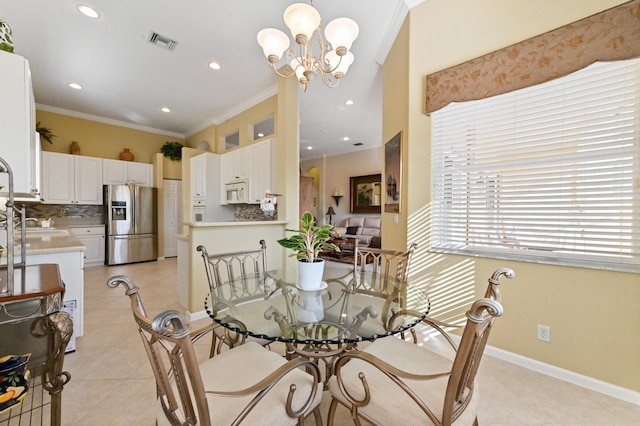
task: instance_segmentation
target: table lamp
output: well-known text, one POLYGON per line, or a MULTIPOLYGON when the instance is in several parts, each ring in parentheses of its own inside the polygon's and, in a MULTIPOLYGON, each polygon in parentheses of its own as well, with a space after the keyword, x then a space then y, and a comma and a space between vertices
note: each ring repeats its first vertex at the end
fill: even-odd
POLYGON ((332 216, 336 214, 332 206, 330 206, 327 211, 326 214, 328 217, 329 215, 329 224, 332 224, 332 216))

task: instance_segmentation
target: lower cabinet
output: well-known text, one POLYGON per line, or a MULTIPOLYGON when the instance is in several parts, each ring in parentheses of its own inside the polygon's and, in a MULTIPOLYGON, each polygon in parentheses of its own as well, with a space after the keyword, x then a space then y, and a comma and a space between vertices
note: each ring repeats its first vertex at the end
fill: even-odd
POLYGON ((85 267, 105 265, 105 229, 103 224, 98 226, 74 227, 69 228, 71 234, 75 236, 86 246, 86 250, 84 256, 85 267))
POLYGON ((76 301, 76 308, 74 313, 73 336, 78 337, 83 336, 84 324, 84 265, 83 252, 79 250, 77 251, 61 252, 37 254, 26 254, 26 265, 51 264, 58 264, 60 276, 65 285, 64 302, 76 301))

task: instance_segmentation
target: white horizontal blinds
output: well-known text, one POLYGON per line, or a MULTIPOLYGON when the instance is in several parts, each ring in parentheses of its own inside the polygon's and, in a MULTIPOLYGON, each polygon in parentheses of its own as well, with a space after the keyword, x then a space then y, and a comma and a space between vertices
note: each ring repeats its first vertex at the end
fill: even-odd
POLYGON ((433 160, 433 211, 434 249, 505 253, 514 258, 545 258, 553 263, 576 264, 601 262, 594 266, 606 268, 640 269, 640 182, 639 150, 640 118, 640 58, 635 60, 596 64, 565 77, 540 85, 483 100, 451 105, 432 114, 433 160))

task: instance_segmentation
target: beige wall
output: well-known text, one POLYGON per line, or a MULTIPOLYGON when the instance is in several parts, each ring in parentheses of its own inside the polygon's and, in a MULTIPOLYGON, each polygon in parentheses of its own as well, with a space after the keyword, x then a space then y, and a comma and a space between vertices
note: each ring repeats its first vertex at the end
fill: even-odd
MULTIPOLYGON (((274 104, 272 98, 257 108, 248 110, 234 118, 233 122, 252 124, 270 114, 275 114, 275 135, 271 138, 276 144, 277 165, 272 171, 275 175, 275 190, 282 195, 278 199, 278 220, 287 222, 286 225, 267 222, 246 226, 185 227, 188 234, 188 270, 190 284, 187 297, 188 303, 187 309, 193 314, 203 311, 203 300, 208 291, 205 273, 200 255, 196 250, 197 245, 202 244, 206 246, 210 253, 225 251, 233 251, 253 248, 259 239, 265 239, 267 246, 268 267, 276 269, 281 268, 287 263, 294 263, 296 259, 287 256, 291 254, 274 241, 283 237, 285 228, 298 229, 299 159, 298 97, 299 90, 298 82, 291 78, 278 78, 278 94, 274 104)), ((202 152, 191 148, 183 148, 183 158, 189 158, 202 152)), ((189 162, 183 162, 183 175, 189 176, 189 162)), ((189 193, 188 184, 182 184, 185 195, 189 193)), ((243 141, 241 136, 241 146, 249 142, 243 141)), ((189 204, 187 200, 185 209, 189 204)))
POLYGON ((204 245, 210 254, 256 249, 260 247, 259 242, 263 238, 267 245, 267 265, 269 269, 281 269, 283 264, 285 254, 280 246, 275 242, 283 236, 284 226, 265 221, 254 225, 244 226, 190 227, 189 240, 188 240, 190 256, 189 263, 189 285, 187 298, 188 302, 187 310, 193 314, 204 311, 204 301, 209 291, 208 281, 201 254, 195 249, 200 245, 204 245))
POLYGON ((458 320, 469 302, 483 293, 489 276, 494 269, 504 266, 514 269, 517 277, 501 286, 506 314, 497 322, 489 343, 496 347, 635 391, 640 391, 640 279, 638 274, 614 272, 481 258, 472 258, 427 252, 429 212, 430 119, 424 115, 424 82, 427 74, 465 61, 623 3, 619 0, 544 0, 532 1, 488 0, 471 2, 467 0, 430 0, 413 9, 384 65, 384 105, 383 140, 387 140, 401 129, 404 133, 405 169, 402 208, 398 230, 406 226, 407 236, 390 226, 392 214, 383 214, 383 241, 397 240, 398 245, 416 241, 421 244, 412 264, 412 274, 417 283, 424 285, 431 297, 433 315, 443 319, 458 320), (551 326, 552 342, 546 343, 536 339, 537 323, 551 326), (407 76, 407 83, 397 76, 407 76), (407 115, 397 111, 407 108, 407 115))
POLYGON ((80 146, 82 155, 111 159, 119 159, 120 152, 125 148, 129 148, 134 155, 134 162, 154 164, 153 184, 158 188, 158 257, 164 257, 164 222, 162 213, 164 208, 163 199, 164 191, 162 178, 181 179, 181 161, 170 161, 160 154, 160 148, 167 141, 177 141, 184 143, 183 139, 100 122, 41 110, 36 110, 36 119, 40 126, 50 128, 55 136, 52 144, 42 140, 42 150, 47 151, 65 153, 69 153, 69 146, 72 141, 77 141, 80 146))
POLYGON ((82 155, 112 159, 119 159, 120 152, 125 148, 129 148, 134 155, 134 162, 151 163, 155 154, 159 152, 162 145, 167 141, 176 141, 184 143, 183 139, 105 123, 41 110, 36 110, 36 121, 40 122, 40 126, 50 128, 57 137, 53 138, 53 145, 43 141, 42 146, 43 150, 69 154, 69 146, 72 141, 77 141, 80 146, 82 155))
MULTIPOLYGON (((257 104, 215 126, 211 126, 187 138, 187 146, 195 148, 202 142, 205 141, 209 143, 211 152, 218 153, 225 152, 224 137, 237 131, 239 132, 239 142, 241 147, 255 142, 253 138, 253 125, 256 123, 265 119, 271 115, 275 115, 278 105, 278 96, 273 96, 257 104)), ((278 126, 276 121, 274 133, 278 135, 278 126)), ((268 135, 264 138, 272 138, 274 135, 268 135)))
MULTIPOLYGON (((316 206, 313 213, 318 220, 324 223, 328 223, 328 218, 325 214, 329 206, 333 206, 336 214, 333 218, 333 224, 340 224, 346 217, 354 215, 350 212, 350 177, 381 173, 381 147, 363 150, 341 155, 322 157, 301 162, 300 167, 302 175, 315 177, 320 181, 313 184, 317 187, 317 193, 314 189, 314 195, 316 199, 316 206), (336 188, 343 197, 340 201, 339 207, 335 205, 335 201, 331 196, 336 188)), ((368 214, 364 216, 380 216, 377 214, 368 214)))

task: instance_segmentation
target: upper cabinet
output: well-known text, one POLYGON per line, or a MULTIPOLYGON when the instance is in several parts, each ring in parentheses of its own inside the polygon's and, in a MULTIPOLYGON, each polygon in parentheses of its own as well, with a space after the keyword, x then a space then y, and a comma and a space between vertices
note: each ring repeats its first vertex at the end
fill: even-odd
POLYGON ((221 176, 222 184, 239 179, 248 179, 249 183, 249 204, 259 203, 265 196, 266 189, 273 190, 271 179, 272 160, 271 149, 271 140, 265 140, 230 152, 222 154, 221 159, 221 176))
POLYGON ((195 156, 190 159, 191 197, 193 204, 203 204, 207 196, 207 179, 206 158, 206 154, 202 154, 195 156))
POLYGON ((273 191, 271 183, 271 143, 269 139, 261 142, 250 145, 247 149, 248 153, 247 158, 249 165, 249 203, 258 203, 265 198, 266 189, 273 191))
MULTIPOLYGON (((35 106, 28 61, 19 55, 8 53, 0 50, 0 68, 1 72, 0 85, 0 155, 9 165, 13 172, 14 195, 18 198, 27 198, 36 201, 40 195, 41 186, 40 171, 40 143, 35 130, 35 106)), ((2 173, 0 177, 0 196, 8 196, 8 174, 2 173)))
POLYGON ((42 202, 48 204, 102 204, 102 158, 47 152, 42 152, 43 166, 43 183, 42 202))
POLYGON ((103 159, 103 174, 102 183, 105 185, 134 183, 143 186, 153 186, 153 165, 144 163, 117 160, 103 159))

